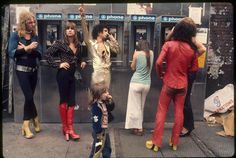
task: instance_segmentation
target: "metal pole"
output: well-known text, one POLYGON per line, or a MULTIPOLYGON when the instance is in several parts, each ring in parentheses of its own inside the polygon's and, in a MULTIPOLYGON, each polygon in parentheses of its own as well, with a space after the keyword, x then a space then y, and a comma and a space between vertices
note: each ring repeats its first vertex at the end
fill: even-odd
POLYGON ((4 22, 1 28, 3 33, 2 36, 2 44, 1 51, 2 53, 1 52, 2 60, 2 84, 3 86, 4 76, 5 66, 6 54, 5 54, 7 47, 8 36, 9 24, 9 16, 10 18, 9 14, 10 10, 9 12, 9 5, 7 6, 2 7, 3 10, 4 8, 4 16, 1 16, 2 21, 4 21, 4 22))
POLYGON ((110 3, 110 12, 112 15, 112 3, 110 3))
POLYGON ((203 9, 202 16, 205 16, 205 3, 203 3, 203 9))

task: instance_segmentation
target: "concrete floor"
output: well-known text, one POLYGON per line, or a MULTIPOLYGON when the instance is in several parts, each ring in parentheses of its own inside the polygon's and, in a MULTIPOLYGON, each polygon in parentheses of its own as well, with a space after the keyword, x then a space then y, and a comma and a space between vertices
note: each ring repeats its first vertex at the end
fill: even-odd
MULTIPOLYGON (((216 132, 223 130, 223 127, 218 125, 213 127, 209 126, 204 122, 195 122, 195 129, 189 137, 180 138, 180 143, 177 151, 172 151, 168 144, 168 140, 171 133, 172 123, 166 123, 163 140, 163 146, 160 151, 156 153, 145 148, 145 141, 151 138, 151 131, 154 125, 153 123, 144 123, 145 132, 145 136, 138 136, 132 135, 129 131, 124 129, 124 123, 116 123, 110 124, 110 128, 109 131, 111 140, 112 152, 112 158, 140 158, 163 157, 231 157, 234 153, 234 137, 223 137, 216 135, 216 132)), ((8 121, 3 121, 3 154, 5 158, 40 158, 38 157, 47 158, 87 158, 90 152, 90 147, 92 142, 91 131, 91 124, 75 124, 76 131, 81 135, 81 139, 76 142, 72 141, 66 142, 63 135, 61 133, 61 124, 42 124, 42 132, 35 135, 34 139, 25 139, 21 134, 21 124, 8 121)))

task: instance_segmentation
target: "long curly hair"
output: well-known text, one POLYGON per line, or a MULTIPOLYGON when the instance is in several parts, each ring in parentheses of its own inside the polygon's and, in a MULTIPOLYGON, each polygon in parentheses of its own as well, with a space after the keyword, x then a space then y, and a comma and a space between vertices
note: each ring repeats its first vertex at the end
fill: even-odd
MULTIPOLYGON (((27 22, 33 18, 33 19, 36 23, 36 19, 33 13, 29 12, 24 10, 24 11, 21 12, 19 16, 19 24, 18 22, 16 30, 18 33, 19 37, 24 37, 26 33, 26 28, 27 22)), ((31 34, 32 36, 37 34, 37 28, 36 26, 38 25, 35 25, 35 29, 33 29, 31 34)))
POLYGON ((77 48, 78 44, 80 44, 77 33, 77 27, 75 23, 70 21, 69 20, 66 24, 66 26, 65 26, 63 35, 64 37, 64 41, 68 46, 69 44, 69 40, 67 35, 66 34, 66 30, 70 28, 74 30, 75 32, 74 41, 73 42, 77 48))
POLYGON ((185 42, 189 44, 193 50, 197 51, 197 47, 195 45, 192 41, 192 37, 195 37, 197 32, 196 24, 194 22, 190 17, 186 17, 184 18, 179 22, 178 22, 174 28, 173 33, 173 40, 181 41, 185 42))

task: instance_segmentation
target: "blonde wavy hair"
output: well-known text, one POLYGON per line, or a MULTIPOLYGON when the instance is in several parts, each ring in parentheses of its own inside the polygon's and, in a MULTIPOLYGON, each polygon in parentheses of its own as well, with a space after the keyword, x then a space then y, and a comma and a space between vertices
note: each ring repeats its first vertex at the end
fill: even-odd
POLYGON ((88 99, 89 97, 89 104, 90 106, 95 102, 101 98, 102 94, 108 91, 108 88, 106 84, 105 85, 105 81, 102 81, 98 83, 92 83, 90 89, 89 88, 89 92, 88 95, 89 93, 88 99))
MULTIPOLYGON (((22 11, 19 16, 19 24, 18 22, 17 27, 16 29, 18 33, 18 34, 20 37, 24 37, 24 36, 26 33, 26 25, 27 21, 31 20, 33 18, 35 21, 36 23, 36 19, 34 15, 30 12, 26 11, 22 11)), ((37 33, 37 28, 36 26, 38 25, 35 25, 35 29, 33 29, 32 34, 32 35, 36 35, 37 33)))

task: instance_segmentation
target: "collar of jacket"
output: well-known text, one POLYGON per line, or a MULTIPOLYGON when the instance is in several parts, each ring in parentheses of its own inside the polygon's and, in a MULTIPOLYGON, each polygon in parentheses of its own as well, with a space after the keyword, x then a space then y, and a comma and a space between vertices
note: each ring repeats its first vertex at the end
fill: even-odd
MULTIPOLYGON (((98 48, 98 41, 96 40, 91 40, 92 45, 95 49, 96 51, 98 48)), ((110 53, 109 45, 108 45, 106 41, 104 41, 104 45, 107 51, 110 53)))

